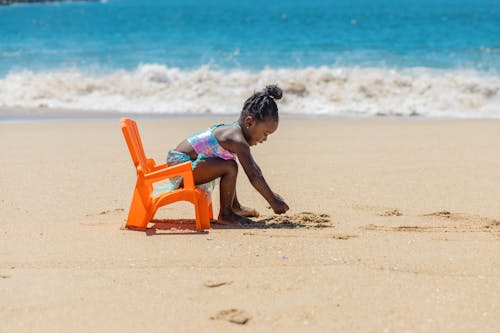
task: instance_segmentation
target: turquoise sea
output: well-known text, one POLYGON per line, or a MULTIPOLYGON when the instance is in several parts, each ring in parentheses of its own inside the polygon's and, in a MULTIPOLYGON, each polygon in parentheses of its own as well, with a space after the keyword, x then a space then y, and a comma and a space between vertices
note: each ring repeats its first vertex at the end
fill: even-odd
POLYGON ((369 116, 379 114, 441 117, 500 118, 500 1, 490 0, 421 1, 397 0, 305 0, 240 2, 225 0, 204 1, 110 0, 97 2, 69 2, 0 6, 0 107, 25 107, 46 110, 61 108, 85 112, 85 110, 169 114, 237 114, 246 96, 270 83, 277 83, 286 90, 280 108, 281 112, 300 115, 369 116))

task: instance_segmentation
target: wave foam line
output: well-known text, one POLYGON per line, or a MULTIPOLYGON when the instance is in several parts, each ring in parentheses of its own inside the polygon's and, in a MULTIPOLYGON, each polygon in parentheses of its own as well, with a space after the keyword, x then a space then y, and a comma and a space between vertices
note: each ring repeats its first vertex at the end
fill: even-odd
POLYGON ((275 82, 284 89, 284 97, 279 103, 280 112, 289 114, 300 115, 364 116, 379 115, 420 115, 434 117, 500 118, 500 79, 498 75, 470 70, 442 70, 419 68, 397 70, 381 68, 337 68, 327 67, 296 69, 266 69, 259 72, 240 70, 215 70, 206 65, 190 71, 153 64, 142 64, 132 71, 119 70, 105 75, 88 74, 77 70, 64 70, 36 73, 29 71, 12 72, 0 79, 0 107, 48 108, 139 113, 189 114, 238 114, 244 102, 253 92, 275 82))

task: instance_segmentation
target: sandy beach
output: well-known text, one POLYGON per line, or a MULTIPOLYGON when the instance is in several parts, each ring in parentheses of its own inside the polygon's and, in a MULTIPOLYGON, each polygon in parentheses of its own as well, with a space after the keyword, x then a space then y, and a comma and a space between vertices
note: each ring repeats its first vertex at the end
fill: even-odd
MULTIPOLYGON (((272 189, 283 196, 291 208, 287 216, 277 218, 251 186, 241 168, 236 189, 242 203, 256 208, 262 215, 253 224, 237 228, 214 227, 203 234, 192 231, 194 214, 191 204, 181 203, 162 208, 146 233, 123 229, 135 181, 135 172, 119 127, 119 119, 101 119, 0 122, 0 150, 2 154, 0 197, 0 332, 232 332, 237 331, 268 332, 500 332, 500 120, 379 119, 282 119, 279 130, 264 144, 253 148, 253 153, 272 189)), ((147 155, 163 162, 167 150, 191 133, 227 119, 207 118, 137 118, 147 155)), ((218 187, 214 194, 216 213, 218 209, 218 187)))

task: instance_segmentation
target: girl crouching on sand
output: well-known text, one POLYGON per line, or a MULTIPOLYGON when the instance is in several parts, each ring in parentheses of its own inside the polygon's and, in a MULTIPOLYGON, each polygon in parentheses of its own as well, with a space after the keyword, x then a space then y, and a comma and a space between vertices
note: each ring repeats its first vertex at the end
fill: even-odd
MULTIPOLYGON (((249 98, 245 102, 238 121, 230 124, 219 124, 192 135, 178 145, 175 149, 168 152, 167 163, 173 165, 191 160, 195 185, 200 185, 206 190, 213 190, 216 178, 220 178, 220 210, 217 223, 225 224, 240 223, 244 217, 258 217, 258 212, 254 209, 242 206, 238 200, 236 193, 236 184, 238 169, 236 161, 236 156, 254 188, 264 197, 276 214, 285 213, 289 208, 282 198, 271 190, 264 177, 259 167, 251 155, 250 147, 266 141, 269 135, 276 131, 279 123, 278 109, 275 100, 282 98, 282 90, 276 85, 266 86, 263 91, 255 93, 249 98)), ((177 177, 171 180, 173 188, 177 188, 182 185, 182 178, 177 177)))

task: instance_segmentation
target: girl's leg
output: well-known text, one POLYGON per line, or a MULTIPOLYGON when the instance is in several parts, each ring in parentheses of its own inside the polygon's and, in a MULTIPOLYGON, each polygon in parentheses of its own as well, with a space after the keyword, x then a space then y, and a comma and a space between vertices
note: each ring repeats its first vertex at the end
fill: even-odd
POLYGON ((247 207, 240 204, 237 195, 236 190, 235 193, 232 207, 234 212, 242 216, 249 217, 257 217, 259 216, 259 212, 253 208, 247 207))
POLYGON ((207 158, 199 161, 193 171, 194 182, 196 185, 206 183, 220 177, 220 210, 218 218, 218 222, 222 224, 229 224, 242 222, 243 217, 234 213, 232 208, 235 195, 236 181, 238 170, 237 162, 233 160, 225 160, 218 158, 207 158))

